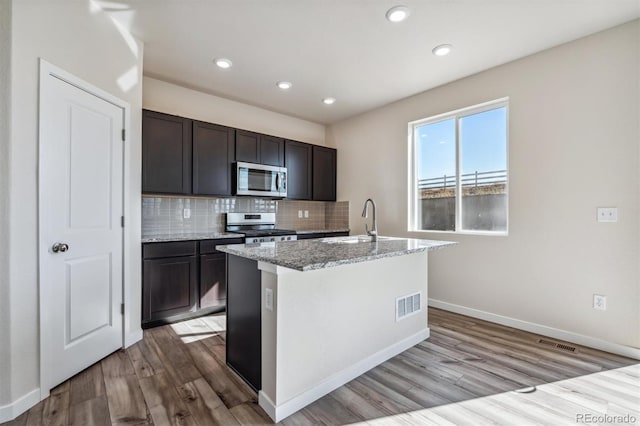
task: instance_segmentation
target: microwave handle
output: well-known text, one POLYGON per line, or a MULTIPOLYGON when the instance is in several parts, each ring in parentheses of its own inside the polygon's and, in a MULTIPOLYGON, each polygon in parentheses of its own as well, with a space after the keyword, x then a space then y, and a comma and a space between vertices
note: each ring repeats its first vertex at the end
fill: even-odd
POLYGON ((281 189, 281 181, 280 172, 277 172, 276 175, 276 189, 279 193, 281 189))

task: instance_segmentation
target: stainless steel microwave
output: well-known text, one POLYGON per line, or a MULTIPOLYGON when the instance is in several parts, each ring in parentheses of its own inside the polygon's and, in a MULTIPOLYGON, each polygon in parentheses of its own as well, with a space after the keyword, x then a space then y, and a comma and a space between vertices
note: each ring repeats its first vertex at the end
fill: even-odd
POLYGON ((287 197, 287 169, 282 167, 242 162, 237 162, 235 170, 235 195, 242 195, 265 196, 274 197, 287 197))

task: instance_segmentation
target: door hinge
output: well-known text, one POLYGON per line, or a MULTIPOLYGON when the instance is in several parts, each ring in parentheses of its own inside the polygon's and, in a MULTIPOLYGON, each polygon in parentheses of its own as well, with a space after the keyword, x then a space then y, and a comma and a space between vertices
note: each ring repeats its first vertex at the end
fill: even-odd
POLYGON ((122 140, 124 143, 126 135, 125 129, 122 129, 122 140))
POLYGON ((124 216, 121 216, 121 226, 123 229, 125 224, 125 220, 124 216))
POLYGON ((121 303, 120 307, 121 315, 124 315, 125 309, 125 304, 123 303, 121 303))

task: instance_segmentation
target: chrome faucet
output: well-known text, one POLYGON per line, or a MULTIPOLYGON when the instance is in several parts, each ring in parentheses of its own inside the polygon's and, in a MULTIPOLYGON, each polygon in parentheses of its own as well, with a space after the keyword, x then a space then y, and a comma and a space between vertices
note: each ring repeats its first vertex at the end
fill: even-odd
POLYGON ((376 205, 374 201, 369 197, 364 204, 364 208, 362 214, 363 219, 368 217, 367 211, 368 203, 371 203, 372 207, 373 215, 373 222, 371 231, 368 228, 368 226, 365 222, 365 229, 367 233, 371 238, 371 242, 377 242, 377 238, 378 234, 377 230, 376 213, 376 205))

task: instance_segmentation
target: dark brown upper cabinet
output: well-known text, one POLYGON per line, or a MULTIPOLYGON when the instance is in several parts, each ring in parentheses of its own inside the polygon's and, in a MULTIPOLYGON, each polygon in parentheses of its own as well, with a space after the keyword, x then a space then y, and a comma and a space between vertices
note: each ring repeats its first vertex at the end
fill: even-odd
POLYGON ((235 161, 264 164, 275 166, 283 166, 284 162, 284 139, 242 130, 236 130, 236 142, 235 161))
POLYGON ((235 144, 235 129, 209 123, 193 121, 193 194, 200 195, 215 195, 224 196, 232 194, 232 164, 234 160, 235 144))
POLYGON ((284 140, 285 139, 267 135, 260 135, 260 163, 263 164, 282 167, 284 164, 284 140))
POLYGON ((238 129, 236 133, 235 160, 239 162, 260 163, 260 151, 259 147, 260 143, 260 134, 238 129))
POLYGON ((313 145, 313 200, 318 201, 336 201, 336 168, 337 152, 335 149, 313 145))
POLYGON ((144 110, 142 124, 142 193, 153 193, 190 194, 192 190, 191 170, 192 164, 192 153, 191 120, 175 116, 144 110))
POLYGON ((287 169, 287 199, 312 200, 312 145, 295 141, 285 140, 285 166, 287 169))

